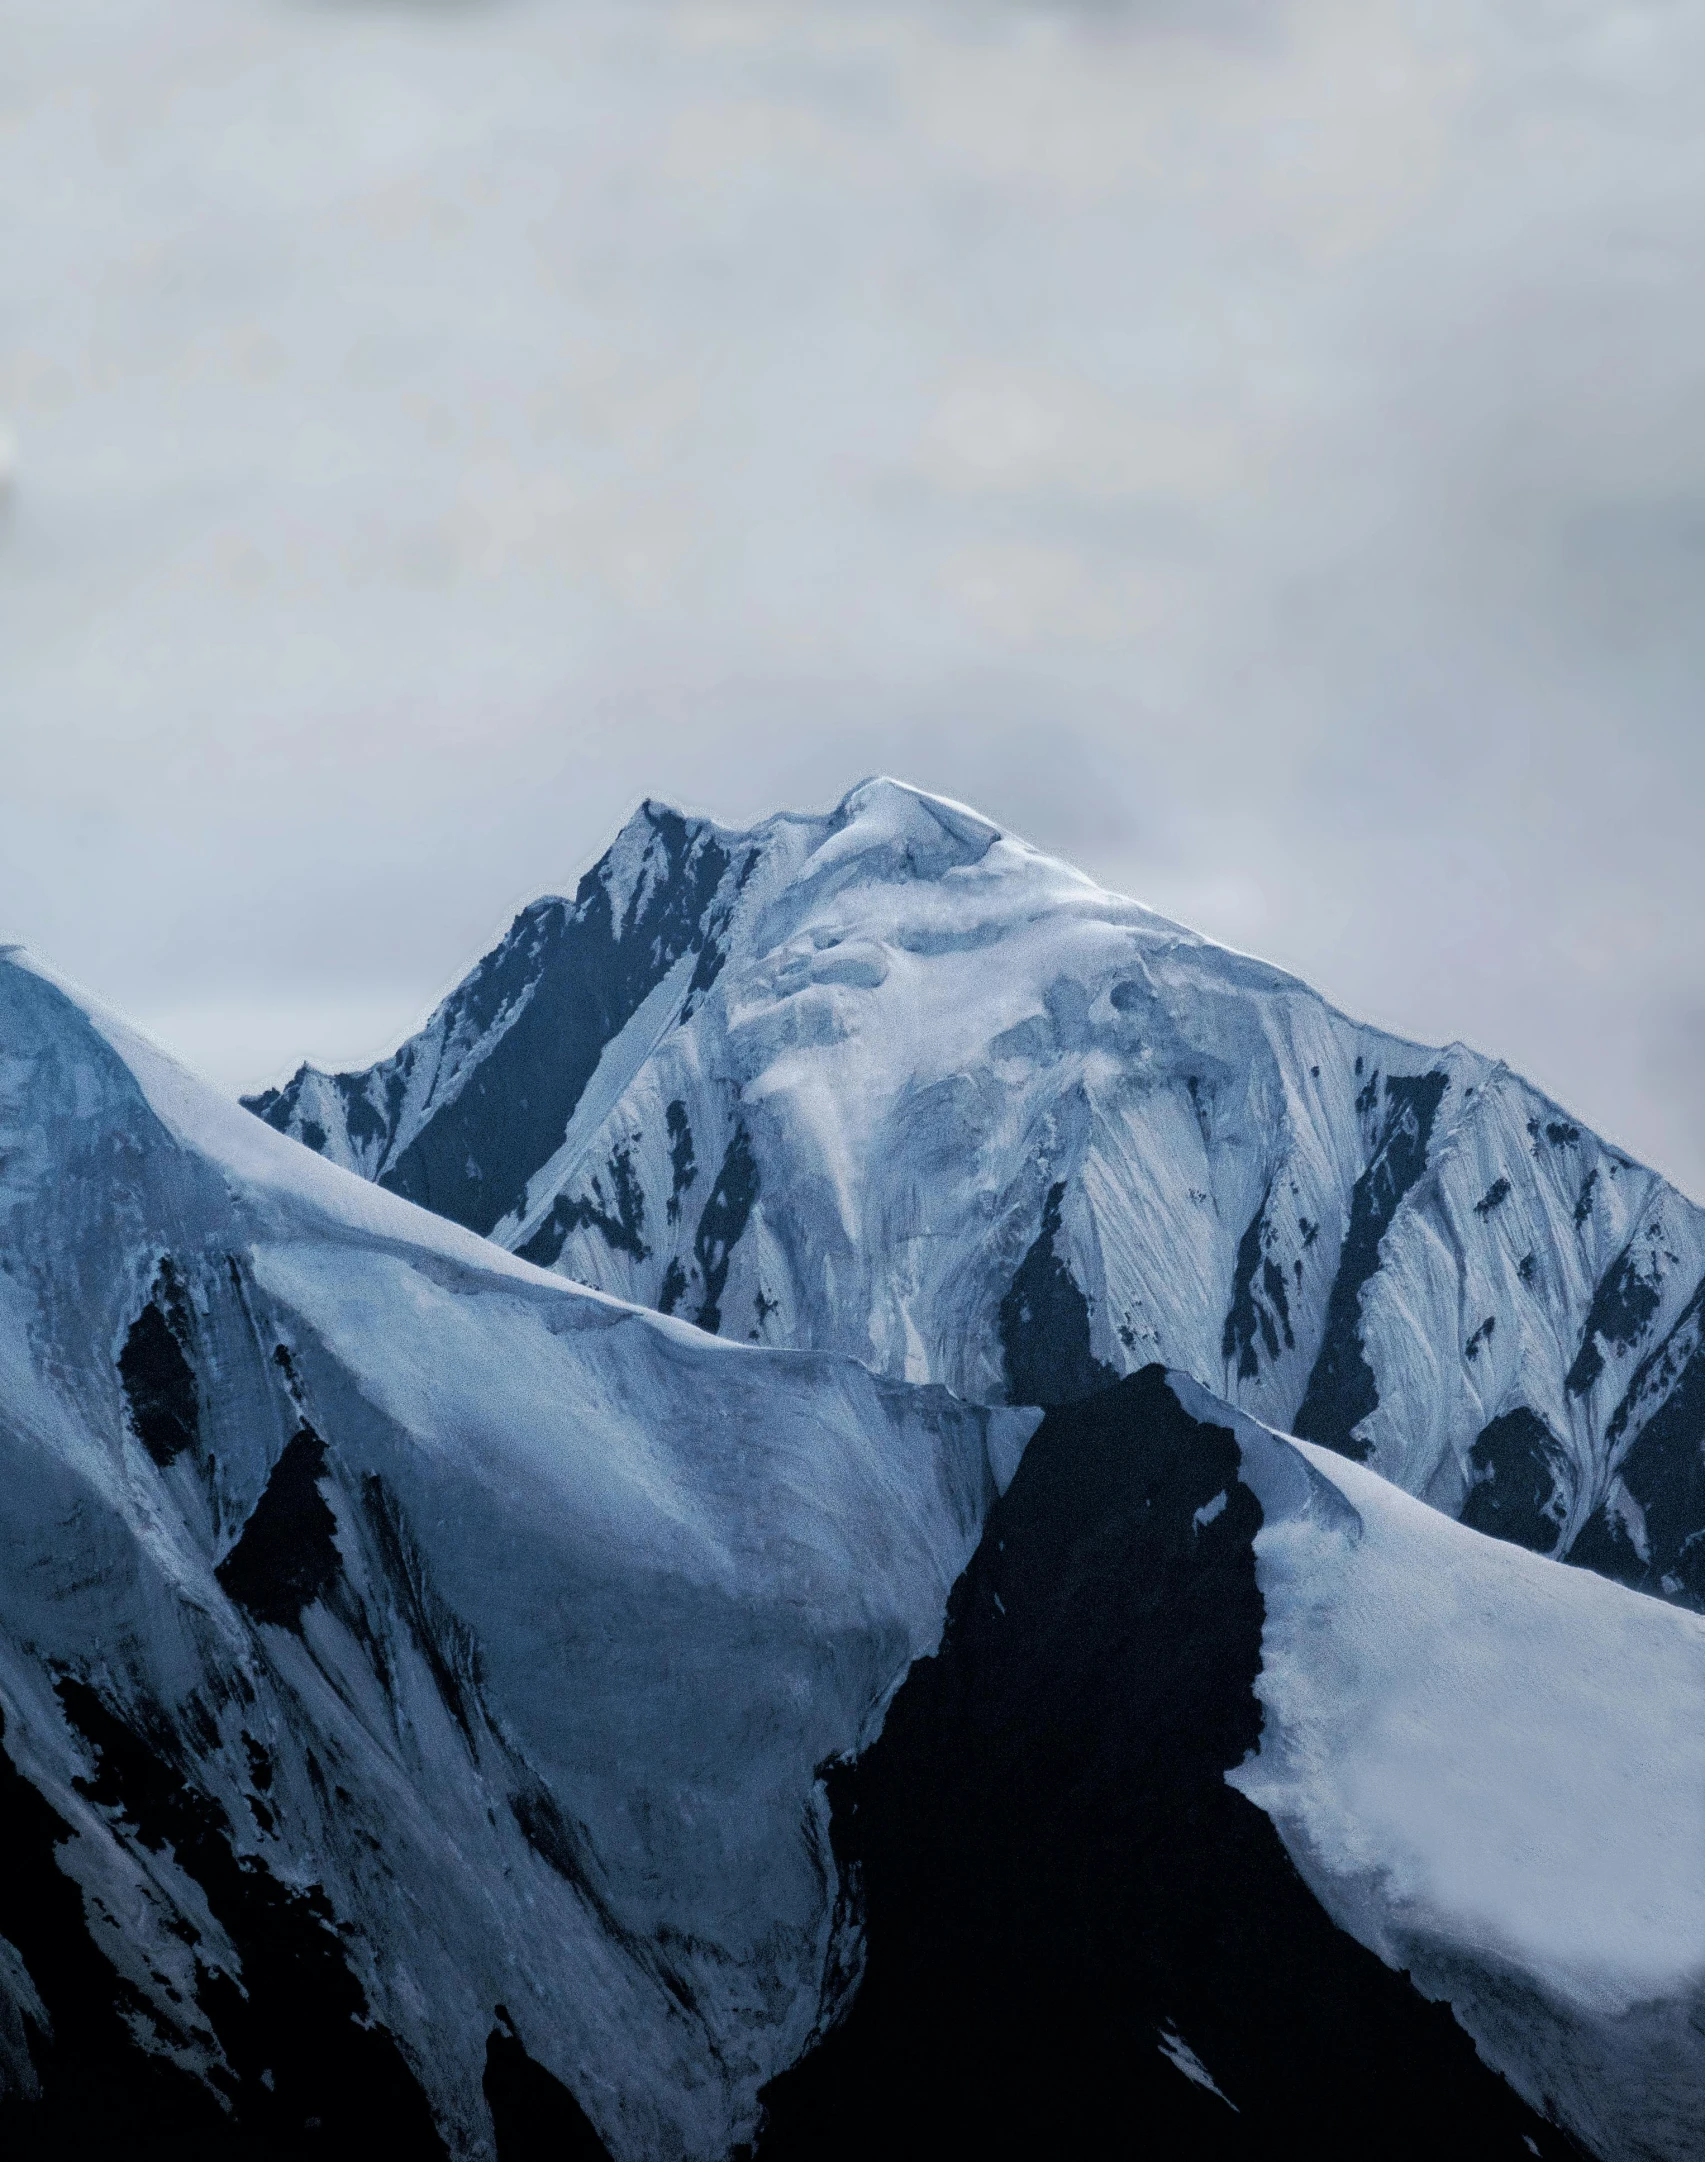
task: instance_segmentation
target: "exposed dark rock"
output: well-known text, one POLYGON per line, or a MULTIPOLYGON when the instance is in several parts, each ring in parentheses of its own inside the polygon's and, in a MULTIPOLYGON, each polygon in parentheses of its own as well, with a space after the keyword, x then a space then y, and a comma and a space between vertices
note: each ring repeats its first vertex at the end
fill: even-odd
POLYGON ((1093 1357, 1087 1300, 1057 1248, 1065 1184, 1053 1184, 1046 1198, 1040 1231, 1019 1266, 1000 1306, 998 1319, 1009 1403, 1046 1406, 1077 1401, 1117 1379, 1117 1370, 1093 1357))
MULTIPOLYGON (((618 915, 612 901, 613 867, 609 854, 582 880, 573 901, 551 898, 529 906, 454 995, 446 1025, 456 1040, 473 1043, 501 1027, 500 1039, 412 1139, 378 1173, 379 1183, 484 1235, 521 1201, 528 1179, 555 1150, 605 1047, 683 955, 698 953, 692 988, 701 993, 714 979, 723 959, 708 916, 731 859, 712 831, 662 806, 643 806, 651 857, 618 915)), ((409 1071, 395 1060, 384 1068, 329 1077, 343 1104, 352 1140, 385 1154, 401 1112, 409 1071)), ((247 1107, 281 1131, 306 1134, 298 1108, 309 1073, 304 1067, 286 1088, 246 1099, 247 1107)))
MULTIPOLYGON (((1366 1459, 1370 1446, 1357 1437, 1356 1427, 1378 1407, 1378 1385, 1364 1353, 1360 1325, 1360 1294, 1379 1266, 1379 1245, 1401 1201, 1425 1170, 1432 1128, 1449 1079, 1446 1074, 1434 1071, 1411 1077, 1387 1076, 1384 1081, 1384 1108, 1369 1162, 1353 1187, 1349 1223, 1329 1297, 1322 1342, 1295 1423, 1296 1433, 1357 1459, 1366 1459)), ((1379 1075, 1373 1075, 1357 1101, 1371 1114, 1379 1075)))
POLYGON ((510 1809, 518 1828, 533 1850, 562 1878, 584 1894, 591 1896, 592 1882, 587 1865, 583 1830, 571 1824, 548 1789, 536 1782, 529 1782, 510 1797, 510 1809))
POLYGON ((1474 1529, 1547 1555, 1554 1551, 1567 1513, 1568 1496, 1564 1478, 1566 1450, 1541 1417, 1524 1405, 1494 1418, 1479 1434, 1470 1455, 1472 1485, 1459 1519, 1474 1529))
POLYGON ((400 2162, 444 2162, 444 2148, 423 2093, 391 2035, 374 2022, 322 1892, 281 1884, 258 1857, 237 1854, 223 1808, 186 1778, 171 1727, 157 1712, 120 1716, 87 1684, 67 1677, 57 1687, 65 1715, 90 1749, 94 1771, 77 1785, 120 1836, 173 1861, 197 1883, 240 1960, 240 1977, 199 1964, 196 2011, 223 2050, 228 2113, 209 2090, 134 2045, 120 2015, 137 2009, 90 1936, 77 1887, 59 1872, 54 1852, 68 1828, 9 1765, 0 1765, 0 1800, 9 1856, 31 1849, 38 1864, 23 1883, 13 1867, 0 1891, 0 1932, 18 1945, 55 2028, 36 2056, 42 2096, 0 2108, 7 2157, 142 2156, 153 2162, 367 2162, 380 2151, 400 2162))
POLYGON ((179 1276, 169 1258, 161 1262, 151 1295, 129 1330, 117 1362, 133 1428, 155 1463, 164 1468, 199 1441, 200 1406, 195 1372, 186 1353, 189 1331, 188 1307, 179 1276))
POLYGON ((1637 1589, 1648 1578, 1648 1566, 1611 1501, 1607 1500, 1595 1509, 1561 1559, 1637 1589))
POLYGON ((744 1124, 737 1125, 727 1149, 715 1185, 703 1209, 694 1236, 694 1253, 704 1294, 696 1318, 698 1326, 715 1335, 721 1327, 721 1299, 725 1288, 733 1249, 745 1230, 759 1187, 758 1168, 744 1124))
POLYGON ((1631 1246, 1624 1248, 1596 1288, 1583 1329, 1582 1342, 1565 1380, 1571 1394, 1582 1395, 1593 1387, 1605 1367, 1603 1344, 1625 1353, 1644 1336, 1661 1300, 1654 1270, 1643 1274, 1631 1246))
POLYGON ((1700 1285, 1658 1347, 1640 1364, 1606 1430, 1613 1445, 1638 1418, 1644 1421, 1618 1467, 1621 1481, 1643 1516, 1645 1552, 1641 1554, 1614 1511, 1601 1510, 1566 1557, 1646 1591, 1705 1610, 1705 1285, 1700 1285))
MULTIPOLYGON (((1222 1357, 1228 1362, 1236 1359, 1239 1378, 1252 1379, 1259 1373, 1258 1337, 1271 1362, 1279 1357, 1281 1334, 1286 1349, 1294 1349, 1295 1340, 1290 1318, 1289 1297, 1282 1272, 1268 1250, 1275 1237, 1268 1216, 1268 1193, 1241 1238, 1234 1273, 1234 1294, 1222 1334, 1222 1357)), ((1297 1265, 1297 1282, 1301 1282, 1301 1261, 1297 1265)))
POLYGON ((60 1850, 73 1836, 71 1828, 22 1774, 3 1744, 8 1722, 0 1716, 0 1936, 16 1950, 50 2024, 46 2030, 26 2017, 25 2032, 37 2088, 35 2095, 0 2096, 0 2151, 12 2162, 73 2162, 73 2158, 126 2157, 237 2157, 240 2151, 215 2096, 163 2056, 144 2049, 130 2023, 139 2006, 91 1933, 80 1887, 60 1866, 60 1850))
POLYGON ((256 1620, 296 1629, 305 1608, 330 1589, 340 1573, 341 1563, 335 1541, 336 1521, 318 1486, 326 1470, 325 1445, 314 1429, 304 1424, 285 1447, 235 1545, 218 1566, 215 1574, 228 1595, 256 1620))
POLYGON ((542 1224, 529 1241, 517 1250, 521 1258, 548 1267, 556 1262, 571 1231, 584 1227, 598 1230, 611 1250, 627 1252, 635 1260, 645 1260, 651 1251, 642 1238, 646 1200, 634 1172, 631 1147, 618 1146, 609 1161, 610 1194, 606 1196, 602 1178, 594 1176, 590 1196, 559 1196, 542 1224))
POLYGON ((693 1183, 698 1172, 692 1135, 685 1102, 677 1098, 666 1106, 666 1129, 668 1134, 671 1169, 671 1191, 666 1204, 666 1213, 671 1222, 678 1221, 682 1195, 693 1183))
POLYGON ((619 921, 612 908, 608 857, 582 881, 572 906, 559 900, 536 904, 467 983, 464 1028, 476 1037, 524 998, 501 1042, 381 1176, 380 1183, 479 1232, 486 1233, 521 1200, 529 1177, 557 1146, 603 1050, 682 955, 703 948, 705 913, 730 862, 726 851, 705 829, 664 808, 646 806, 658 854, 656 872, 639 880, 619 921))
POLYGON ((843 1879, 861 1890, 867 1937, 866 1975, 845 2021, 769 2090, 761 2162, 865 2162, 877 2155, 951 2162, 1125 2153, 1202 2158, 1307 2154, 1317 2162, 1560 2157, 1572 2148, 1486 2067, 1452 2017, 1335 1926, 1305 1887, 1267 1818, 1224 1780, 1258 1740, 1262 1612, 1251 1543, 1261 1519, 1230 1433, 1186 1416, 1156 1367, 1045 1419, 956 1588, 940 1655, 915 1664, 875 1744, 854 1764, 828 1768, 833 1840, 843 1879))
POLYGON ((607 2149, 573 2093, 527 2053, 500 2004, 489 2040, 482 2086, 493 2120, 498 2162, 609 2162, 607 2149))

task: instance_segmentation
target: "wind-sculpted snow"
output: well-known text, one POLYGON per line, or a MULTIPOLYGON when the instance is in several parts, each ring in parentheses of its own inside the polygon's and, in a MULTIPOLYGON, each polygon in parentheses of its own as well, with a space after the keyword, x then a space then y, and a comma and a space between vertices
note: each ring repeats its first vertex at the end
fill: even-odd
MULTIPOLYGON (((1566 2156, 1572 2136, 1609 2162, 1698 2158, 1705 1928, 1705 1620, 1451 1524, 1339 1454, 1288 1442, 1155 1366, 1051 1412, 981 1408, 828 1352, 763 1349, 712 1334, 706 1302, 742 1319, 751 1247, 786 1254, 763 1089, 696 1130, 678 1063, 661 1120, 667 1184, 604 1188, 604 1213, 670 1245, 689 1322, 588 1291, 283 1139, 17 959, 0 962, 0 2145, 9 2154, 600 2162, 850 2152, 1035 2155, 1139 2099, 1173 2144, 1229 2158, 1311 2138, 1320 2155, 1566 2156)), ((1072 1261, 1068 1180, 1053 1178, 1003 1274, 991 1358, 1090 1391, 1113 1364, 1072 1261)), ((1667 1317, 1647 1231, 1588 1301, 1606 1374, 1633 1355, 1626 1421, 1645 1440, 1696 1385, 1698 1308, 1667 1317)), ((1382 1254, 1436 1164, 1417 1094, 1369 1076, 1359 1244, 1382 1254)), ((1300 1329, 1245 1224, 1231 1363, 1300 1329)), ((656 1055, 697 1039, 657 1013, 700 960, 689 941, 633 1010, 656 1055)), ((985 863, 995 844, 968 814, 932 809, 939 876, 985 863)), ((866 849, 811 842, 825 886, 866 879, 866 849)), ((892 863, 928 864, 902 801, 892 863)), ((586 1090, 619 1107, 604 1048, 586 1090)), ((1521 1439, 1486 1452, 1499 1488, 1521 1439)))
POLYGON ((567 1275, 746 1341, 843 1350, 890 1376, 939 1381, 974 1401, 1059 1401, 1160 1358, 1268 1421, 1363 1460, 1446 1512, 1688 1603, 1705 1604, 1705 1377, 1697 1317, 1705 1266, 1703 1213, 1494 1061, 1457 1045, 1438 1052, 1356 1025, 1281 971, 1219 948, 1047 858, 963 808, 878 780, 822 818, 781 817, 742 835, 645 807, 580 890, 572 962, 538 939, 541 902, 413 1043, 368 1076, 300 1076, 262 1115, 567 1275), (403 1179, 399 1149, 511 1169, 474 1212, 403 1179), (478 1024, 486 982, 527 952, 534 1011, 562 1033, 478 1024), (375 1154, 361 1124, 402 1075, 436 1074, 375 1154))
POLYGON ((1336 1454, 1288 1442, 1157 1366, 1045 1419, 953 1595, 941 1650, 914 1667, 874 1745, 830 1774, 835 1852, 863 1893, 866 1981, 844 2022, 772 2088, 760 2162, 852 2162, 877 2151, 959 2158, 1100 2152, 1115 2125, 1139 2127, 1145 2149, 1227 2161, 1297 2151, 1331 2162, 1569 2155, 1698 2158, 1705 2112, 1705 1621, 1461 1528, 1336 1454))
POLYGON ((758 2088, 803 2049, 846 1948, 816 1766, 868 1739, 911 1660, 936 1642, 947 1594, 1035 1420, 892 1384, 839 1356, 751 1351, 570 1285, 295 1148, 17 960, 0 963, 0 1715, 0 2143, 8 2154, 102 2152, 457 2154, 523 2156, 529 2123, 560 2152, 719 2157, 754 2130, 758 2088))
MULTIPOLYGON (((1264 1608, 1260 1751, 1228 1776, 1274 1822, 1300 1872, 1339 1924, 1454 2010, 1488 2062, 1599 2155, 1698 2156, 1705 2117, 1705 1620, 1450 1524, 1369 1471, 1316 1448, 1277 1439, 1244 1418, 1235 1422, 1244 1479, 1263 1505, 1254 1551, 1264 1608)), ((1181 1380, 1173 1388, 1197 1419, 1223 1421, 1225 1409, 1181 1380)))

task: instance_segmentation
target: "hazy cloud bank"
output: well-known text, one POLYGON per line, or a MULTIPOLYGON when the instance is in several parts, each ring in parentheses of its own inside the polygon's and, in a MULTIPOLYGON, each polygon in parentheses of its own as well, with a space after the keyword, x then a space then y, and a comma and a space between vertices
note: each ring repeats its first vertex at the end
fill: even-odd
POLYGON ((1103 877, 1287 963, 1371 1018, 1494 1049, 1702 1193, 1705 678, 1705 18, 1688 6, 1306 0, 1278 6, 533 0, 18 0, 0 99, 0 196, 8 205, 0 429, 16 447, 0 533, 0 918, 232 1083, 263 1080, 298 1049, 345 1060, 382 1049, 531 891, 567 882, 643 792, 734 818, 829 797, 879 766, 972 800, 1103 877))

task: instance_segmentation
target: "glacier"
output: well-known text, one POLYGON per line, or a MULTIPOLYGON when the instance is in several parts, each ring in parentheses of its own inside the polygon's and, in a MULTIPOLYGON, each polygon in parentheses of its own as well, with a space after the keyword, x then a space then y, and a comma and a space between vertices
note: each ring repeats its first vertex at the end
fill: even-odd
POLYGON ((260 1118, 345 1166, 567 1276, 746 1341, 840 1350, 891 1377, 940 1382, 970 1401, 1056 1404, 1159 1360, 1269 1424, 1348 1454, 1471 1526, 1696 1607, 1705 1606, 1705 1212, 1501 1064, 1460 1044, 1434 1050, 1352 1022, 1298 980, 1109 893, 963 806, 879 778, 823 816, 782 815, 741 833, 647 803, 569 899, 538 901, 397 1055, 362 1074, 300 1073, 249 1103, 260 1118))
POLYGON ((1496 1068, 1357 1030, 1298 984, 1113 899, 960 808, 879 782, 824 819, 784 819, 743 838, 647 809, 572 902, 545 902, 397 1058, 368 1076, 301 1076, 255 1115, 219 1097, 27 954, 0 953, 0 2142, 8 2153, 543 2162, 1073 2148, 1110 2120, 1228 2159, 1306 2138, 1315 2152, 1695 2162, 1705 2102, 1705 1619, 1688 1604, 1685 1483, 1654 1487, 1635 1451, 1685 1463, 1699 1326, 1688 1205, 1496 1068), (1542 1230, 1574 1241, 1569 1305, 1517 1256, 1507 1324, 1433 1340, 1442 1302, 1542 1230), (1506 1536, 1524 1406, 1557 1449, 1555 1538, 1506 1536), (1463 1389, 1410 1446, 1403 1392, 1460 1368, 1463 1389), (1106 1287, 1122 1268, 1157 1316, 1124 1337, 1106 1287), (1595 1571, 1565 1561, 1609 1512, 1624 1540, 1595 1571), (1294 1256, 1279 1240, 1294 1176, 1317 1230, 1294 1256), (1521 1407, 1489 1377, 1524 1327, 1521 1407))
POLYGON ((0 1424, 7 1466, 0 1515, 0 1688, 8 1765, 54 1813, 34 1864, 70 1877, 120 2004, 95 2081, 56 2069, 52 2048, 89 2049, 90 2004, 31 1980, 63 1927, 0 1895, 0 2084, 73 2111, 43 2151, 99 2140, 73 2113, 104 2085, 126 2120, 136 2051, 182 2074, 166 2123, 204 2086, 249 2139, 295 2134, 369 2090, 415 2097, 420 2151, 488 2152, 487 2046, 510 2039, 573 2093, 614 2155, 722 2155, 754 2130, 759 2086, 809 2041, 840 1944, 815 1768, 866 1739, 912 1658, 936 1640, 946 1597, 1035 1418, 893 1385, 837 1354, 753 1353, 565 1283, 279 1139, 18 958, 0 964, 0 1424), (324 1968, 336 2039, 361 2019, 362 2061, 342 2065, 326 2033, 253 2032, 275 1948, 266 1929, 288 1925, 294 1962, 324 1968), (39 2068, 25 2039, 52 2036, 39 2068))

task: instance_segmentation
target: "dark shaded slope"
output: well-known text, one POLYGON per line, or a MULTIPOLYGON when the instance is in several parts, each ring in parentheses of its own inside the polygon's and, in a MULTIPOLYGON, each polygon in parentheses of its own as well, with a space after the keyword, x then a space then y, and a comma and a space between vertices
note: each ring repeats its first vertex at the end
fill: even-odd
POLYGON ((1414 1076, 1385 1076, 1382 1110, 1379 1073, 1369 1079, 1356 1101, 1363 1120, 1378 1116, 1371 1157, 1352 1190, 1349 1221, 1327 1307, 1324 1335, 1294 1427, 1296 1433, 1361 1461, 1371 1452, 1354 1430, 1379 1405, 1378 1386, 1361 1341, 1361 1291, 1379 1268, 1379 1246, 1402 1200, 1425 1171, 1433 1126, 1449 1080, 1445 1072, 1433 1071, 1414 1076))
POLYGON ((48 2023, 45 2029, 26 2013, 23 2039, 33 2070, 34 2094, 0 2094, 0 2151, 13 2162, 107 2155, 235 2158, 235 2146, 214 2096, 166 2058, 143 2050, 126 2015, 135 2012, 130 1993, 89 1930, 82 1892, 58 1864, 58 1852, 74 1833, 15 1766, 4 1742, 6 1718, 0 1715, 0 1936, 16 1952, 48 2023))
MULTIPOLYGON (((643 869, 618 907, 612 851, 582 879, 574 900, 546 899, 531 905, 456 991, 431 1027, 380 1068, 332 1077, 354 1143, 377 1143, 378 1183, 484 1235, 522 1199, 529 1179, 554 1152, 604 1049, 680 959, 699 955, 687 997, 702 995, 722 963, 716 895, 731 866, 730 854, 712 829, 648 802, 638 815, 646 832, 643 869), (490 1046, 406 1145, 390 1156, 413 1060, 439 1041, 471 1046, 490 1040, 490 1046)), ((283 1089, 243 1099, 248 1109, 279 1130, 323 1149, 327 1134, 302 1114, 306 1067, 283 1089)))
POLYGON ((193 1448, 199 1436, 200 1408, 195 1375, 184 1348, 189 1331, 188 1308, 176 1266, 167 1257, 161 1261, 150 1297, 128 1332, 117 1362, 132 1427, 156 1464, 165 1469, 186 1449, 193 1448))
POLYGON ((1620 1486, 1634 1506, 1631 1513, 1608 1499, 1582 1529, 1567 1558, 1639 1589, 1705 1610, 1705 1283, 1701 1283, 1664 1339, 1637 1369, 1606 1430, 1613 1446, 1634 1426, 1636 1437, 1619 1464, 1620 1486))
POLYGON ((1114 1369, 1093 1357, 1088 1303, 1065 1258, 1058 1252, 1065 1185, 1060 1181, 1047 1193, 1040 1232, 1024 1256, 999 1307, 998 1321, 1009 1403, 1047 1406, 1076 1402, 1117 1378, 1114 1369))
POLYGON ((1258 1742, 1262 1618, 1251 1543, 1261 1519, 1229 1431, 1192 1420, 1153 1367, 1043 1421, 953 1598, 941 1655, 916 1664, 865 1757, 831 1772, 834 1841, 845 1880, 862 1890, 868 1929, 867 1975, 845 2024, 771 2088, 760 2162, 868 2162, 868 2157, 1238 2156, 1296 2151, 1314 2158, 1564 2156, 1572 2147, 1484 2066, 1451 2018, 1333 1924, 1297 1875, 1268 1819, 1223 1778, 1258 1742))
POLYGON ((318 1486, 326 1470, 325 1445, 313 1428, 303 1425, 286 1446, 238 1540, 215 1572, 226 1593, 256 1620, 297 1628, 303 1611, 335 1581, 341 1567, 335 1541, 335 1519, 318 1486))
POLYGON ((609 2162, 608 2150, 572 2092, 529 2056, 501 2005, 496 2008, 498 2023, 489 2036, 482 2088, 492 2116, 498 2162, 609 2162))
POLYGON ((393 2162, 444 2162, 445 2150, 424 2094, 391 2034, 376 2023, 322 1893, 285 1885, 257 1857, 238 1854, 225 1812, 174 1763, 169 1727, 147 1736, 126 1723, 85 1684, 66 1678, 57 1685, 62 1707, 94 1758, 95 1772, 77 1784, 122 1840, 171 1859, 196 1882, 240 1961, 240 1977, 198 1960, 196 2003, 181 2009, 186 2030, 211 2031, 225 2059, 213 2076, 230 2103, 227 2115, 208 2089, 180 2072, 139 2038, 152 2022, 92 1937, 82 1894, 58 1861, 72 1830, 0 1752, 1 1933, 16 1948, 49 2024, 26 2029, 39 2092, 27 2098, 0 2099, 0 2151, 12 2162, 70 2162, 70 2158, 120 2156, 150 2162, 364 2162, 382 2152, 393 2162))
POLYGON ((475 1031, 488 1027, 503 1005, 527 990, 526 1001, 497 1046, 380 1177, 381 1184, 484 1235, 522 1198, 529 1178, 556 1148, 605 1047, 682 955, 695 950, 715 966, 704 920, 730 859, 715 837, 671 811, 646 805, 659 859, 652 877, 641 879, 619 919, 611 902, 609 858, 583 880, 572 910, 561 902, 538 904, 537 951, 513 951, 514 938, 475 973, 467 992, 491 1008, 472 1017, 475 1031), (517 973, 515 986, 480 979, 494 963, 517 973))

